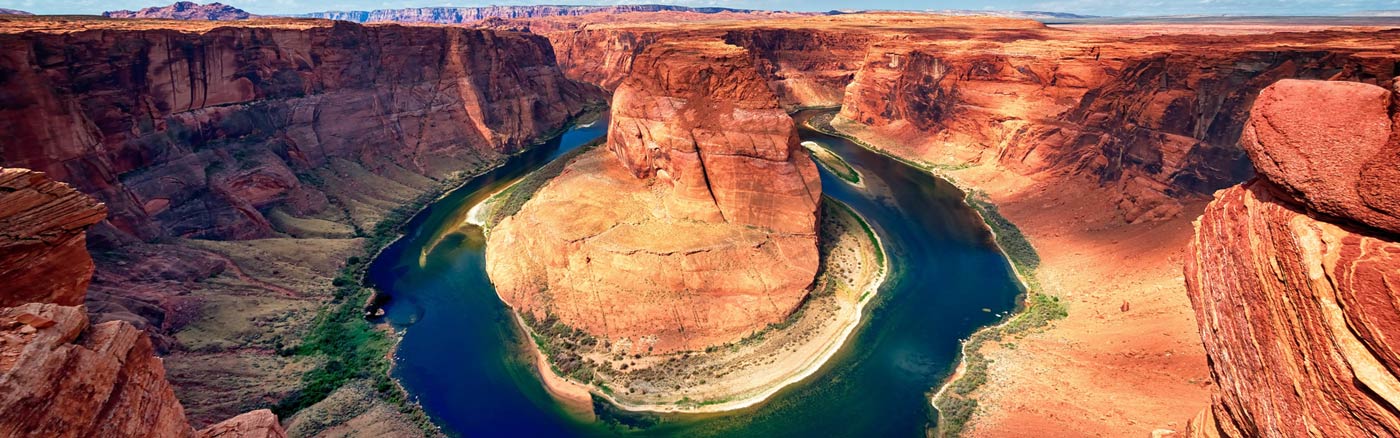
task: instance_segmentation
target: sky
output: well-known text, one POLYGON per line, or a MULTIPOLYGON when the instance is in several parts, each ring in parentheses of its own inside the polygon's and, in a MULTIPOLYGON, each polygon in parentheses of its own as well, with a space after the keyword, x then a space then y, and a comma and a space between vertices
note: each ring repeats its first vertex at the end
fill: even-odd
MULTIPOLYGON (((332 10, 362 10, 433 6, 468 6, 548 4, 624 4, 637 3, 803 11, 818 11, 850 9, 929 10, 952 9, 987 10, 1047 11, 1110 16, 1138 16, 1195 14, 1212 15, 1338 15, 1363 11, 1400 10, 1400 0, 983 0, 925 0, 921 1, 891 0, 500 0, 492 1, 448 0, 219 0, 255 14, 277 15, 332 10)), ((132 9, 172 3, 176 0, 0 0, 0 8, 18 9, 39 14, 99 14, 107 10, 132 9)), ((216 0, 193 0, 199 2, 210 2, 216 0)))

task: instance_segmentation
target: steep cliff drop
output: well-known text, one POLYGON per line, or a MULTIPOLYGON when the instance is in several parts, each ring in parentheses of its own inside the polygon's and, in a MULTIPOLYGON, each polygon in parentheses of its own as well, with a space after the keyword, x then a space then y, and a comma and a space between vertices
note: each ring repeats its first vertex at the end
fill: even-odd
POLYGON ((515 214, 492 229, 488 241, 488 271, 501 297, 516 310, 537 320, 553 319, 613 343, 628 342, 636 353, 696 350, 733 341, 787 317, 802 303, 817 271, 816 210, 821 191, 815 164, 798 148, 795 126, 754 69, 745 50, 714 40, 653 45, 637 60, 646 66, 621 84, 614 97, 607 150, 593 150, 574 161, 515 214))
POLYGON ((86 310, 79 306, 93 264, 82 245, 86 228, 101 219, 106 212, 102 205, 66 185, 49 180, 45 175, 25 169, 0 168, 0 272, 7 287, 0 295, 0 437, 215 437, 278 438, 286 436, 269 410, 250 412, 208 430, 197 432, 190 425, 147 335, 126 322, 115 321, 89 326, 86 310), (34 293, 38 287, 52 287, 50 294, 34 293), (54 283, 53 278, 77 283, 54 283))
MULTIPOLYGON (((413 209, 460 181, 480 174, 554 134, 589 106, 601 106, 601 92, 562 77, 547 39, 521 32, 424 26, 372 25, 302 19, 260 18, 228 22, 7 16, 0 24, 0 70, 14 73, 0 76, 0 130, 9 136, 0 152, 0 165, 36 169, 102 201, 110 214, 87 234, 96 268, 86 297, 71 294, 65 305, 84 304, 94 325, 121 320, 149 333, 191 422, 200 428, 252 409, 275 405, 286 415, 326 396, 339 382, 308 391, 305 379, 323 356, 285 353, 302 345, 329 301, 357 308, 365 302, 355 274, 375 251, 391 240, 413 209)), ((379 434, 412 433, 421 429, 358 380, 335 397, 341 408, 352 398, 356 411, 285 418, 294 434, 311 435, 347 419, 375 425, 379 434)), ((56 233, 44 238, 72 243, 50 248, 45 257, 63 257, 75 272, 93 267, 74 255, 83 243, 56 233)), ((87 284, 89 270, 63 280, 87 284)), ((358 322, 358 312, 343 312, 342 317, 358 322)))
POLYGON ((1259 173, 1258 179, 1219 192, 1197 223, 1184 274, 1211 367, 1214 403, 1190 422, 1190 434, 1197 437, 1312 436, 1399 436, 1400 358, 1394 347, 1400 320, 1400 238, 1399 180, 1394 173, 1400 163, 1400 146, 1395 95, 1383 88, 1365 84, 1284 80, 1264 90, 1256 101, 1241 142, 1259 173))

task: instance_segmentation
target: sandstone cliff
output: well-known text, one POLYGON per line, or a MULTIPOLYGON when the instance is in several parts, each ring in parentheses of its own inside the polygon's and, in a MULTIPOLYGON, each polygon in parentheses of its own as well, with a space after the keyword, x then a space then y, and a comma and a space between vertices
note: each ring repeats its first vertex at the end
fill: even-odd
MULTIPOLYGON (((270 222, 267 214, 276 208, 296 217, 324 217, 344 209, 361 228, 373 228, 376 217, 354 217, 358 208, 336 202, 337 193, 357 184, 330 184, 315 169, 356 167, 385 176, 418 175, 439 179, 515 152, 562 126, 596 95, 561 76, 546 39, 522 33, 435 27, 363 26, 346 23, 283 21, 245 21, 238 27, 169 28, 169 24, 134 26, 100 21, 72 23, 88 29, 0 34, 0 68, 17 73, 0 77, 0 126, 20 147, 0 150, 0 164, 38 169, 107 203, 112 226, 141 239, 175 236, 227 239, 266 237, 289 231, 270 222)), ((45 29, 40 22, 14 21, 6 26, 45 29)))
POLYGON ((214 21, 243 20, 254 17, 247 12, 231 6, 219 3, 199 4, 193 2, 181 1, 170 5, 144 8, 138 11, 123 10, 103 12, 102 16, 110 18, 139 19, 209 20, 214 21))
MULTIPOLYGON (((101 219, 105 211, 99 203, 65 185, 51 181, 42 174, 24 169, 0 169, 0 233, 6 244, 23 243, 20 254, 7 248, 0 252, 0 271, 7 286, 0 294, 0 437, 191 437, 196 435, 165 376, 165 369, 147 335, 126 322, 112 321, 89 327, 85 309, 71 305, 81 303, 85 285, 92 272, 92 263, 82 244, 86 228, 101 219), (46 286, 55 288, 50 294, 33 293, 46 286), (44 276, 59 276, 62 283, 46 280, 44 276)), ((248 414, 202 436, 284 437, 274 415, 265 411, 248 414)))
POLYGON ((68 306, 81 305, 95 266, 85 246, 85 229, 103 219, 106 213, 105 208, 90 197, 82 195, 66 185, 52 181, 42 173, 16 168, 0 168, 0 261, 0 284, 4 285, 5 293, 0 294, 0 307, 8 307, 33 302, 45 302, 68 306))
POLYGON ((1184 272, 1215 382, 1212 406, 1191 421, 1191 436, 1213 437, 1356 436, 1393 436, 1399 434, 1400 356, 1394 349, 1400 315, 1395 296, 1400 295, 1400 243, 1393 202, 1400 191, 1400 180, 1382 175, 1400 165, 1400 145, 1395 134, 1395 101, 1391 92, 1371 85, 1330 82, 1281 81, 1260 93, 1241 141, 1261 176, 1253 181, 1221 191, 1200 218, 1184 272))
POLYGON ((513 215, 490 231, 486 266, 500 296, 515 309, 538 320, 561 322, 620 345, 621 351, 662 353, 697 349, 734 341, 785 318, 803 302, 817 269, 815 218, 820 185, 814 163, 798 149, 794 124, 781 108, 743 49, 714 40, 652 45, 636 60, 643 68, 623 82, 615 95, 607 148, 584 153, 513 215))
POLYGON ((1127 222, 1157 221, 1179 215, 1183 200, 1194 200, 1252 175, 1247 157, 1236 145, 1254 95, 1267 84, 1286 78, 1347 80, 1378 84, 1388 81, 1398 57, 1388 41, 1395 31, 1357 32, 1331 31, 1233 36, 1211 35, 1170 35, 1131 39, 1127 33, 1086 29, 1074 31, 1049 28, 1034 21, 987 17, 947 17, 907 14, 854 14, 777 20, 701 23, 680 26, 649 23, 607 23, 545 30, 559 54, 561 67, 569 77, 613 90, 634 68, 635 59, 649 45, 660 41, 719 38, 746 48, 786 108, 841 105, 835 126, 902 157, 940 167, 993 166, 1033 178, 1075 176, 1116 191, 1113 202, 1127 222))

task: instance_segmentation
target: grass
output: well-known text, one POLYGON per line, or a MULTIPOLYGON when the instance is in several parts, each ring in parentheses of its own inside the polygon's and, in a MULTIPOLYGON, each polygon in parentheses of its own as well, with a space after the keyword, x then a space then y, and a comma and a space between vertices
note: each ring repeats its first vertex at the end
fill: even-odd
POLYGON ((492 211, 484 220, 484 229, 489 230, 501 221, 515 214, 546 184, 561 173, 569 162, 580 155, 593 149, 603 144, 605 139, 598 139, 568 152, 525 176, 513 185, 488 199, 483 201, 491 204, 492 211))
MULTIPOLYGON (((297 346, 279 349, 279 354, 321 359, 319 364, 302 375, 302 387, 279 401, 272 409, 279 417, 284 419, 327 398, 331 394, 352 381, 363 379, 370 381, 377 396, 395 406, 421 428, 425 436, 441 435, 439 429, 419 407, 408 399, 407 395, 390 376, 390 354, 395 342, 386 331, 378 328, 365 319, 365 304, 371 301, 374 290, 363 286, 363 279, 370 263, 381 250, 402 236, 401 229, 415 214, 450 190, 479 175, 462 173, 415 197, 412 201, 391 210, 368 231, 352 223, 356 236, 364 238, 363 251, 369 257, 353 256, 347 258, 344 268, 332 281, 335 290, 333 299, 318 315, 310 330, 297 346)), ((324 184, 323 180, 309 173, 297 176, 304 182, 319 186, 324 184)), ((542 136, 540 140, 557 137, 574 124, 570 124, 542 136)), ((576 121, 590 116, 586 114, 576 121)))
POLYGON ((802 145, 809 150, 818 163, 831 172, 839 178, 852 184, 860 184, 861 180, 860 173, 841 157, 817 143, 804 141, 802 145))
POLYGON ((1067 317, 1068 311, 1059 298, 1043 293, 1036 272, 1040 265, 1040 258, 1031 242, 1015 224, 1001 214, 996 205, 984 192, 967 187, 948 173, 974 166, 969 163, 950 165, 938 165, 918 162, 894 155, 834 128, 831 123, 836 113, 830 112, 811 117, 806 126, 820 132, 844 138, 868 149, 951 182, 965 192, 965 202, 978 212, 995 237, 996 243, 1008 259, 1025 288, 1024 306, 1010 319, 999 325, 985 328, 974 333, 963 344, 963 374, 955 380, 951 381, 933 402, 939 413, 937 436, 954 437, 962 435, 977 408, 977 399, 970 397, 971 393, 986 383, 989 361, 981 351, 986 342, 1000 343, 1007 338, 1024 334, 1047 326, 1053 321, 1067 317))

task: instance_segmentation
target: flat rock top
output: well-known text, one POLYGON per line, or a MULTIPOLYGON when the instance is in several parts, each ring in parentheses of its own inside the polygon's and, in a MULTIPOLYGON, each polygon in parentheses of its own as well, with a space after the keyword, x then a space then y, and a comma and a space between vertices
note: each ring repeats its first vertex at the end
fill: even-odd
MULTIPOLYGON (((298 18, 262 17, 245 20, 225 21, 158 19, 139 18, 135 19, 106 18, 98 16, 0 16, 0 34, 11 34, 27 32, 35 32, 59 34, 98 30, 127 31, 170 30, 185 32, 204 33, 215 29, 232 27, 241 28, 278 29, 301 30, 333 27, 337 22, 331 20, 298 18)), ((443 26, 441 25, 421 25, 425 26, 443 26)))

